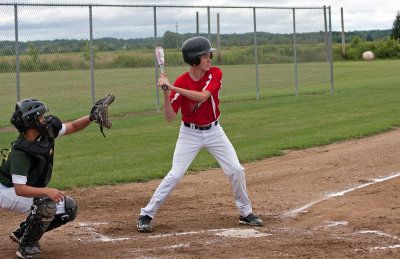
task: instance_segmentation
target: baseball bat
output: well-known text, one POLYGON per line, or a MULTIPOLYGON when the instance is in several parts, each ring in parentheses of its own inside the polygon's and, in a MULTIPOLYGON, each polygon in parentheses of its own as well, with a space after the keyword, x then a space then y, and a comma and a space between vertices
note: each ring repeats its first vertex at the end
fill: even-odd
MULTIPOLYGON (((156 47, 155 51, 157 62, 160 68, 162 74, 163 72, 164 74, 164 61, 165 63, 164 55, 164 51, 162 47, 161 46, 157 46, 159 47, 156 47)), ((164 91, 168 89, 168 86, 164 84, 161 88, 164 90, 164 91)))

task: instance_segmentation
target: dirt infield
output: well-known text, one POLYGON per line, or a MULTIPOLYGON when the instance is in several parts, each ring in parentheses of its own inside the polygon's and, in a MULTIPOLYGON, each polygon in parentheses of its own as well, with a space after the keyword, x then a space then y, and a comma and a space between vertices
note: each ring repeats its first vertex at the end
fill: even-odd
MULTIPOLYGON (((265 221, 264 227, 258 228, 238 225, 238 213, 234 203, 232 188, 229 181, 220 169, 211 170, 185 176, 152 221, 153 233, 140 233, 136 231, 136 224, 140 209, 147 203, 161 180, 140 183, 73 190, 68 192, 79 204, 79 215, 75 221, 46 234, 41 241, 43 258, 245 258, 400 258, 400 204, 398 187, 400 183, 400 128, 374 136, 301 151, 289 151, 283 156, 243 165, 246 170, 247 185, 254 212, 265 221)), ((14 258, 17 245, 10 240, 8 235, 26 216, 0 209, 1 224, 0 231, 0 258, 14 258)))

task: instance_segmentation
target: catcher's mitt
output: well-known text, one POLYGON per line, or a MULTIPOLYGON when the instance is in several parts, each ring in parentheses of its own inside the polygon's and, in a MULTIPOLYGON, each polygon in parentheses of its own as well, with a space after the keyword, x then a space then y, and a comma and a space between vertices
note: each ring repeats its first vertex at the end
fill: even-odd
POLYGON ((105 127, 108 129, 110 129, 112 125, 111 121, 109 120, 108 113, 108 106, 114 101, 115 97, 115 95, 111 93, 110 93, 106 96, 98 100, 92 108, 89 115, 89 119, 99 124, 100 126, 100 130, 104 137, 105 137, 105 135, 103 131, 103 127, 105 127))

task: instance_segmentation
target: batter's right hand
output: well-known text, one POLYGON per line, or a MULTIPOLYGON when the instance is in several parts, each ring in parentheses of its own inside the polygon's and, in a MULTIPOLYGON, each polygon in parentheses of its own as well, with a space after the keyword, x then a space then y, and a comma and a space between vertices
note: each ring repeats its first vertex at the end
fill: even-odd
POLYGON ((158 81, 157 85, 160 87, 163 87, 161 86, 166 85, 168 88, 169 89, 170 84, 168 78, 165 73, 162 73, 159 78, 158 81))

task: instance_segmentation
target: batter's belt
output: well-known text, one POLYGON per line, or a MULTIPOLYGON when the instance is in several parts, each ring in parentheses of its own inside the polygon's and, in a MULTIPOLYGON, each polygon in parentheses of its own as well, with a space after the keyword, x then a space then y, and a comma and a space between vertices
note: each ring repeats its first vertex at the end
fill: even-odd
POLYGON ((212 128, 212 126, 214 126, 218 125, 218 120, 216 121, 211 123, 207 125, 201 126, 196 125, 192 123, 189 123, 183 122, 184 126, 195 129, 202 130, 208 130, 212 128))

